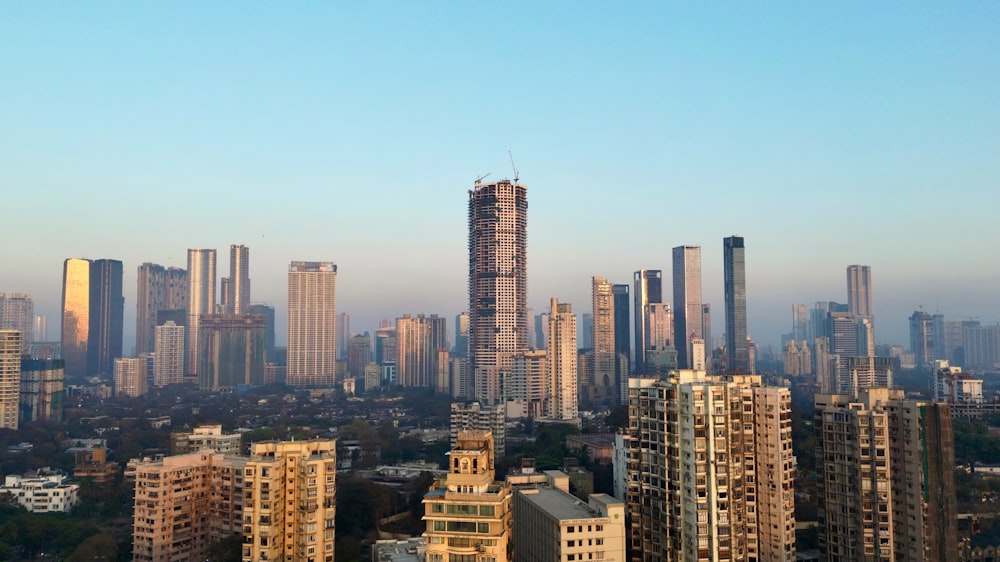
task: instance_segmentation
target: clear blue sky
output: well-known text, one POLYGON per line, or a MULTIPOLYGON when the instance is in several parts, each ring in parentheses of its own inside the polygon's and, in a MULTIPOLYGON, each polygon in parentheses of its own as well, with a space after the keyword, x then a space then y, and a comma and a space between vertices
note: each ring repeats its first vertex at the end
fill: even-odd
POLYGON ((529 303, 540 312, 553 295, 589 312, 592 274, 627 283, 638 268, 671 269, 670 248, 685 243, 703 245, 705 299, 714 305, 713 333, 722 334, 722 237, 733 234, 746 236, 750 332, 760 343, 775 343, 790 327, 791 303, 846 299, 844 267, 853 263, 872 265, 879 342, 904 342, 907 316, 920 305, 955 318, 1000 321, 1000 265, 995 248, 1000 187, 1000 2, 925 3, 405 2, 146 2, 140 3, 8 2, 0 4, 0 180, 5 238, 0 247, 0 291, 30 291, 57 338, 61 263, 67 257, 116 258, 126 262, 126 334, 134 330, 136 265, 144 261, 184 267, 187 247, 218 247, 221 278, 228 270, 228 244, 249 245, 254 298, 279 306, 279 339, 283 339, 286 267, 292 259, 333 260, 339 265, 338 309, 352 314, 352 329, 372 329, 379 317, 421 312, 453 315, 466 307, 466 192, 478 175, 511 176, 510 149, 529 192, 529 303))

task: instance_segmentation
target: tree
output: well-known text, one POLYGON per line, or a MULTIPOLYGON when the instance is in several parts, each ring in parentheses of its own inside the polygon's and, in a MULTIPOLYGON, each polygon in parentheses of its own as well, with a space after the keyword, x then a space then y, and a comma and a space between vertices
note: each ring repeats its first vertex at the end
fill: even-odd
POLYGON ((242 535, 236 534, 218 541, 210 545, 208 555, 207 562, 240 562, 242 559, 242 535))
POLYGON ((85 540, 66 558, 66 562, 103 561, 111 562, 117 560, 118 554, 118 546, 113 536, 105 532, 94 535, 85 540))

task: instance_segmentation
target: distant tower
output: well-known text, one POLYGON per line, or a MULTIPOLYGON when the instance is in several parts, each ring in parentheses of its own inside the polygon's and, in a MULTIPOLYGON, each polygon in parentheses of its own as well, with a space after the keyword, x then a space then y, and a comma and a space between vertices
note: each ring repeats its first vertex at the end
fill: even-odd
POLYGON ((347 361, 348 345, 349 341, 352 335, 350 329, 350 316, 346 313, 339 313, 337 316, 337 351, 338 349, 337 359, 343 361, 347 361))
POLYGON ((634 319, 634 325, 635 373, 642 373, 645 366, 645 351, 648 347, 649 342, 648 321, 649 303, 662 303, 662 272, 658 270, 639 270, 634 273, 634 305, 633 309, 634 319))
POLYGON ((793 304, 793 316, 792 339, 795 341, 808 341, 809 311, 805 304, 793 304))
POLYGON ((88 347, 88 363, 90 372, 112 374, 114 366, 114 360, 122 356, 124 323, 123 266, 121 260, 99 259, 91 262, 91 319, 90 335, 91 341, 88 347))
POLYGON ((65 374, 69 377, 80 377, 88 375, 88 367, 87 363, 90 326, 90 275, 91 261, 86 259, 67 259, 64 263, 64 271, 62 297, 61 341, 62 356, 65 361, 65 374))
POLYGON ((724 239, 724 290, 726 314, 726 328, 727 372, 738 374, 753 374, 753 369, 750 360, 750 352, 747 334, 746 290, 745 273, 745 246, 743 237, 732 236, 724 239))
POLYGON ((625 403, 627 396, 627 381, 631 371, 631 337, 630 314, 630 297, 628 284, 614 284, 612 289, 614 304, 614 331, 616 362, 616 375, 615 382, 617 390, 618 404, 625 403))
POLYGON ((265 358, 267 362, 276 362, 275 345, 275 310, 273 306, 262 304, 251 304, 248 308, 248 313, 263 315, 265 319, 264 344, 265 348, 265 358))
POLYGON ((34 317, 33 301, 30 295, 19 293, 0 293, 0 330, 19 330, 22 335, 22 352, 27 355, 32 341, 40 341, 38 332, 34 332, 34 317))
POLYGON ((184 379, 184 345, 185 327, 177 325, 172 321, 168 321, 162 325, 155 327, 155 335, 154 386, 160 387, 170 384, 182 383, 184 379))
POLYGON ((308 262, 296 261, 291 263, 288 273, 288 330, 286 380, 292 386, 315 388, 331 388, 335 381, 337 348, 336 282, 337 266, 331 262, 308 262))
POLYGON ((146 382, 146 373, 148 365, 147 358, 119 358, 114 360, 114 396, 137 397, 141 396, 147 393, 146 382))
POLYGON ((702 306, 702 338, 706 353, 706 356, 710 356, 712 351, 714 348, 712 341, 711 305, 705 302, 702 306))
POLYGON ((232 391, 241 386, 250 385, 256 386, 264 384, 265 363, 264 358, 264 334, 266 319, 263 315, 245 314, 209 314, 202 316, 199 337, 199 352, 198 381, 200 389, 204 391, 232 391))
POLYGON ((592 379, 595 385, 603 389, 604 399, 613 402, 617 401, 617 357, 615 345, 615 303, 612 284, 603 277, 596 276, 592 278, 593 327, 592 331, 593 367, 594 371, 592 379))
POLYGON ((33 332, 34 341, 39 342, 44 342, 48 341, 47 316, 43 315, 35 315, 34 319, 33 332))
POLYGON ((201 315, 214 313, 216 301, 216 249, 189 249, 187 255, 187 267, 189 284, 186 335, 185 368, 186 374, 193 375, 197 373, 198 363, 198 348, 200 319, 201 315))
POLYGON ((683 368, 693 368, 688 352, 690 347, 690 337, 704 338, 701 263, 701 246, 678 246, 673 249, 673 301, 675 345, 678 355, 678 367, 683 368))
POLYGON ((249 312, 250 296, 249 261, 249 248, 242 245, 230 245, 230 272, 227 299, 227 312, 235 314, 245 314, 249 312))
POLYGON ((469 287, 469 308, 470 330, 469 365, 473 375, 477 399, 486 404, 497 404, 501 399, 501 372, 510 372, 513 356, 527 350, 527 228, 527 206, 526 187, 517 182, 504 180, 493 183, 477 182, 469 193, 468 211, 469 287))
POLYGON ((873 321, 871 274, 871 267, 864 265, 852 265, 847 267, 848 311, 856 318, 862 318, 873 321))
POLYGON ((560 304, 557 299, 552 298, 549 319, 549 333, 548 356, 552 394, 551 410, 549 417, 554 419, 571 420, 578 418, 578 404, 576 318, 572 311, 570 304, 560 304))
POLYGON ((466 358, 468 354, 469 334, 469 317, 468 313, 464 312, 457 315, 455 319, 455 338, 454 347, 452 353, 452 357, 466 358))
POLYGON ((186 270, 178 268, 168 268, 152 263, 143 263, 138 268, 137 274, 136 317, 136 354, 154 352, 155 336, 154 330, 157 324, 157 315, 160 311, 186 309, 188 294, 186 270))
POLYGON ((406 315, 396 319, 396 330, 398 357, 397 362, 397 374, 400 386, 408 387, 434 387, 439 369, 439 349, 446 349, 446 325, 445 318, 435 315, 427 316, 421 315, 416 316, 406 315))
POLYGON ((16 330, 0 330, 0 429, 18 430, 19 396, 21 367, 22 333, 16 330))

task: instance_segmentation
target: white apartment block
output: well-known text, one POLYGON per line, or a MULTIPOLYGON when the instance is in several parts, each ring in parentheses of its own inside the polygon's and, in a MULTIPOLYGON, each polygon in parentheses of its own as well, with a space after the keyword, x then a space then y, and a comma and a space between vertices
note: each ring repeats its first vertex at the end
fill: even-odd
POLYGON ((148 366, 148 359, 144 357, 139 358, 119 358, 114 360, 114 391, 116 396, 121 396, 136 397, 144 395, 147 390, 146 386, 148 366))
POLYGON ((157 387, 184 382, 184 361, 185 327, 177 325, 171 320, 162 325, 155 327, 154 360, 154 385, 157 387))
POLYGON ((467 405, 452 402, 450 418, 451 448, 457 447, 459 434, 463 431, 489 431, 492 436, 493 448, 497 460, 502 459, 505 453, 506 420, 505 409, 504 405, 492 406, 484 406, 479 403, 475 402, 467 405))
POLYGON ((18 429, 19 419, 20 379, 22 344, 22 333, 17 330, 0 330, 0 429, 18 429))
POLYGON ((42 472, 34 475, 9 475, 5 477, 4 485, 0 489, 0 495, 9 494, 22 506, 32 513, 57 512, 66 513, 79 502, 79 485, 68 481, 67 475, 61 474, 49 474, 42 472))

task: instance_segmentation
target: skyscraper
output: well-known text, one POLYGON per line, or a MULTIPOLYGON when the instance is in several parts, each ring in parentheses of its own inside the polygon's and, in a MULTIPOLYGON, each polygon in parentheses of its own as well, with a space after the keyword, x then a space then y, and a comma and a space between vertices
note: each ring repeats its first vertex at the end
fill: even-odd
POLYGON ((727 372, 738 374, 753 374, 750 358, 749 342, 747 336, 745 265, 745 251, 744 238, 737 236, 724 238, 724 291, 726 314, 726 332, 727 372))
POLYGON ((22 341, 22 332, 15 330, 0 330, 0 429, 18 430, 22 341))
POLYGON ((230 262, 229 289, 227 301, 228 308, 227 312, 235 314, 244 314, 249 312, 250 298, 249 257, 249 248, 242 245, 230 245, 230 262))
POLYGON ((645 367, 645 351, 648 347, 649 338, 648 327, 648 305, 652 303, 662 303, 662 272, 658 270, 639 270, 634 273, 634 291, 633 295, 634 303, 633 311, 634 317, 634 325, 635 373, 642 373, 645 367))
POLYGON ((0 293, 0 330, 19 330, 22 335, 22 352, 27 354, 32 342, 37 341, 37 336, 34 332, 34 317, 33 301, 30 295, 21 293, 0 293))
POLYGON ((549 319, 548 363, 551 383, 552 395, 550 419, 575 420, 578 416, 578 400, 576 318, 569 303, 560 304, 556 298, 552 298, 549 319))
POLYGON ((679 246, 672 249, 673 261, 673 302, 675 347, 678 355, 678 365, 682 368, 692 368, 689 354, 690 338, 705 338, 703 326, 702 280, 701 269, 701 246, 679 246))
POLYGON ((614 307, 614 332, 616 360, 616 376, 615 381, 618 403, 621 404, 625 402, 627 397, 627 381, 631 371, 631 338, 629 284, 615 284, 612 288, 614 307))
POLYGON ((333 262, 308 262, 296 261, 291 263, 288 274, 288 308, 287 383, 292 386, 319 388, 331 388, 335 382, 337 349, 336 283, 337 267, 333 262))
POLYGON ((187 255, 188 289, 188 301, 186 333, 186 374, 191 375, 197 374, 200 317, 205 314, 215 313, 216 295, 216 249, 189 249, 187 255))
POLYGON ((846 269, 847 276, 848 310, 854 317, 873 320, 871 274, 871 270, 870 266, 860 265, 850 265, 846 269))
POLYGON ((939 358, 933 329, 933 316, 929 313, 922 311, 914 311, 909 319, 910 349, 914 354, 917 368, 926 368, 933 359, 939 358))
POLYGON ((618 379, 616 367, 618 363, 615 345, 615 301, 611 283, 601 276, 593 276, 592 281, 593 339, 591 343, 593 354, 593 375, 591 379, 598 388, 602 389, 601 393, 606 400, 612 403, 617 403, 618 393, 616 385, 618 379))
POLYGON ((188 296, 187 271, 179 268, 167 268, 153 263, 143 263, 138 267, 137 280, 136 354, 153 352, 155 342, 155 328, 157 324, 157 313, 164 310, 186 309, 188 296))
POLYGON ((466 358, 468 354, 469 334, 469 317, 468 313, 464 312, 457 315, 455 319, 455 337, 454 346, 452 352, 452 357, 466 358))
POLYGON ((20 410, 19 423, 38 421, 45 421, 58 423, 62 421, 64 397, 64 362, 59 359, 34 359, 22 358, 20 380, 20 410))
POLYGON ((469 192, 468 213, 469 241, 469 308, 470 330, 469 365, 473 374, 477 399, 487 404, 497 404, 501 399, 501 373, 510 371, 513 356, 527 349, 527 207, 526 186, 502 180, 494 183, 477 182, 469 192))
POLYGON ((65 374, 70 377, 86 376, 88 372, 88 346, 90 338, 90 275, 91 261, 86 259, 67 259, 64 263, 64 271, 62 297, 61 345, 65 368, 65 374))
POLYGON ((91 374, 103 373, 113 374, 114 360, 122 356, 124 323, 123 268, 122 262, 117 260, 100 259, 91 261, 90 276, 90 342, 88 346, 88 369, 91 374))
POLYGON ((703 345, 707 356, 710 356, 715 346, 714 345, 711 326, 711 305, 705 302, 702 306, 702 329, 703 335, 701 339, 703 340, 703 345))
POLYGON ((146 358, 119 358, 114 360, 114 395, 120 397, 136 397, 144 395, 147 391, 146 380, 146 373, 148 362, 146 358))
POLYGON ((792 340, 797 341, 808 341, 809 311, 805 304, 793 304, 792 340))
POLYGON ((265 358, 267 362, 273 362, 276 360, 275 349, 275 310, 273 306, 265 304, 251 304, 248 308, 248 313, 261 315, 265 317, 264 345, 265 351, 265 358))
POLYGON ((347 361, 348 345, 349 341, 352 335, 350 329, 350 316, 346 313, 339 313, 337 316, 337 359, 343 361, 347 361))

